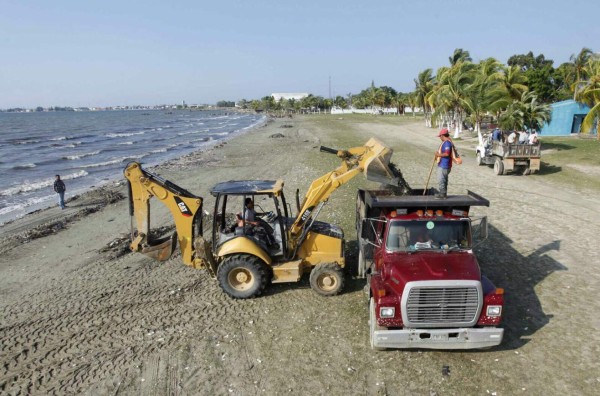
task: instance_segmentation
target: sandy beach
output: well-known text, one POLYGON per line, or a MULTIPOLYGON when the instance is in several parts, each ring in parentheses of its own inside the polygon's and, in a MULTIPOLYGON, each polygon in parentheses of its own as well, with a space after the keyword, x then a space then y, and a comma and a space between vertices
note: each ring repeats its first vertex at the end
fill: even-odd
MULTIPOLYGON (((269 285, 264 296, 249 300, 231 300, 206 273, 183 265, 178 254, 162 264, 128 250, 130 222, 124 181, 69 200, 67 209, 52 208, 36 212, 0 228, 0 394, 120 394, 165 395, 225 394, 229 395, 328 394, 335 395, 596 394, 600 380, 597 361, 600 350, 598 289, 600 280, 597 272, 600 198, 590 192, 547 182, 542 175, 496 177, 490 168, 476 166, 474 154, 475 138, 466 138, 456 143, 465 161, 450 174, 449 195, 472 190, 491 200, 490 208, 477 210, 477 214, 489 216, 490 238, 476 249, 483 273, 506 290, 505 339, 499 347, 484 351, 372 351, 369 346, 367 301, 362 289, 366 281, 355 277, 356 252, 354 207, 357 188, 376 187, 360 176, 335 192, 318 219, 340 225, 345 230, 348 266, 345 291, 339 296, 324 299, 309 288, 307 275, 299 284, 269 285), (450 367, 450 375, 442 375, 442 366, 450 367)), ((289 201, 298 187, 302 195, 313 179, 339 166, 336 156, 319 152, 319 146, 346 148, 360 145, 375 136, 394 149, 393 160, 413 188, 424 186, 437 143, 436 130, 425 128, 420 120, 407 116, 372 117, 317 115, 272 120, 268 124, 213 147, 158 166, 151 171, 205 198, 205 208, 210 211, 214 202, 208 191, 215 183, 235 179, 283 179, 289 201)), ((154 201, 152 223, 154 227, 172 225, 170 214, 154 201)))

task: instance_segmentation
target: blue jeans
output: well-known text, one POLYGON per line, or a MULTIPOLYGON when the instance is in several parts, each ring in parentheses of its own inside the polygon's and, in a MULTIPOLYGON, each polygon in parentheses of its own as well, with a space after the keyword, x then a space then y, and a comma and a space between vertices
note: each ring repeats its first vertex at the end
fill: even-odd
POLYGON ((438 177, 439 193, 442 195, 447 195, 448 176, 451 170, 452 169, 447 169, 439 167, 438 168, 438 177))
POLYGON ((65 206, 64 200, 64 196, 65 192, 64 191, 62 192, 58 192, 58 205, 62 208, 66 207, 65 206))

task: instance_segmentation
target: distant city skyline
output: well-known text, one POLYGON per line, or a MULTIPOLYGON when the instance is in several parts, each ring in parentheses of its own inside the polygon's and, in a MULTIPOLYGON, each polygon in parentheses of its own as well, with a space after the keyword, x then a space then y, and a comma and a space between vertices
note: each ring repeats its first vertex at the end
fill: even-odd
POLYGON ((361 1, 329 2, 306 0, 301 2, 233 1, 228 2, 182 1, 174 4, 158 3, 134 4, 109 0, 100 3, 63 0, 48 2, 35 0, 24 2, 1 2, 0 7, 0 54, 0 109, 20 107, 27 108, 59 106, 94 107, 191 103, 215 103, 222 100, 258 99, 274 92, 306 92, 326 97, 360 92, 374 81, 376 86, 389 86, 401 92, 412 92, 416 75, 426 68, 436 69, 447 64, 455 48, 467 49, 475 62, 492 56, 505 64, 510 56, 532 51, 554 61, 555 68, 585 47, 599 52, 600 25, 595 20, 600 10, 600 2, 574 0, 567 3, 557 3, 539 0, 493 2, 472 0, 413 2, 383 1, 372 3, 361 1))

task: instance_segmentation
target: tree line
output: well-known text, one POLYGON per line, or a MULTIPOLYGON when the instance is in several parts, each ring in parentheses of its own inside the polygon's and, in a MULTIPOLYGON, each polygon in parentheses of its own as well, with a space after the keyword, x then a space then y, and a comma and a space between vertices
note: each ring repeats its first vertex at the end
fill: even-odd
POLYGON ((583 48, 579 53, 571 56, 569 61, 562 64, 557 68, 553 68, 553 61, 547 59, 541 54, 536 56, 532 53, 511 56, 505 65, 493 58, 488 58, 474 64, 469 52, 462 49, 456 49, 449 59, 449 66, 440 67, 434 74, 432 69, 427 69, 419 73, 415 81, 415 91, 411 94, 416 96, 416 102, 423 110, 426 124, 432 127, 434 122, 438 125, 446 125, 454 128, 455 136, 459 135, 465 122, 470 122, 476 131, 480 129, 484 118, 489 118, 505 130, 541 129, 544 123, 549 121, 551 116, 550 103, 571 98, 588 105, 592 109, 584 121, 581 131, 589 132, 600 113, 600 94, 600 56, 588 48, 583 48))
POLYGON ((327 98, 310 94, 302 99, 276 100, 271 96, 250 100, 242 99, 237 103, 238 107, 260 111, 286 113, 308 111, 326 111, 335 106, 344 109, 351 106, 358 109, 396 107, 399 114, 406 114, 404 110, 418 108, 423 114, 427 127, 445 126, 453 129, 455 136, 459 136, 466 124, 476 131, 480 130, 484 121, 492 122, 507 130, 539 129, 551 119, 550 103, 572 98, 587 105, 592 109, 582 124, 582 132, 589 132, 594 126, 598 128, 597 120, 600 115, 600 55, 585 47, 577 54, 573 54, 568 61, 555 68, 552 60, 548 59, 542 54, 536 55, 532 53, 512 55, 504 65, 493 57, 474 63, 469 51, 458 48, 448 59, 448 66, 439 67, 435 72, 430 68, 421 71, 414 80, 415 88, 413 92, 404 93, 387 86, 376 87, 374 83, 357 94, 327 98))

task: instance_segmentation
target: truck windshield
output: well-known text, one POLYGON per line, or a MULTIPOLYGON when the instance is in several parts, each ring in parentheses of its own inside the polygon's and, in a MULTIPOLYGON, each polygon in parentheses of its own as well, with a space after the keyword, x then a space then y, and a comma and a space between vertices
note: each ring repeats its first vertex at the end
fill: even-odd
POLYGON ((441 250, 450 250, 471 249, 471 242, 470 225, 468 220, 414 220, 406 221, 400 220, 390 221, 386 243, 387 250, 396 251, 441 250))

